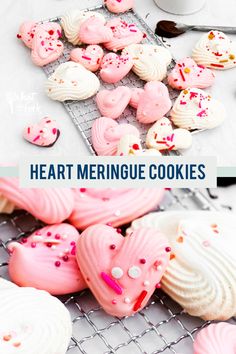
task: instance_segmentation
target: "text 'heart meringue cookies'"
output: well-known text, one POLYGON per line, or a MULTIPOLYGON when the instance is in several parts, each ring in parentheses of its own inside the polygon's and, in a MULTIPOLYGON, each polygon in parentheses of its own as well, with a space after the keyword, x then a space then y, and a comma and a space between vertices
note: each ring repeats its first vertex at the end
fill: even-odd
POLYGON ((180 128, 174 130, 171 123, 168 118, 164 117, 155 123, 149 130, 146 137, 146 144, 148 148, 152 148, 156 149, 160 151, 165 150, 169 150, 169 151, 173 150, 184 149, 191 147, 192 143, 192 135, 188 130, 180 128))
POLYGON ((33 215, 40 220, 48 224, 52 224, 59 223, 67 219, 70 215, 74 207, 74 194, 72 190, 68 188, 58 188, 38 189, 36 188, 32 189, 28 188, 24 189, 19 187, 19 180, 16 178, 0 178, 0 191, 1 195, 5 197, 19 208, 27 211, 33 215))
POLYGON ((90 188, 88 189, 78 189, 74 190, 75 198, 75 207, 69 219, 71 223, 79 229, 84 229, 89 226, 99 223, 104 224, 110 223, 115 227, 126 224, 149 211, 155 209, 159 204, 163 197, 164 193, 164 189, 155 189, 155 193, 150 189, 94 189, 90 188))
POLYGON ((120 18, 116 17, 107 22, 106 26, 112 30, 113 34, 113 38, 109 41, 106 43, 104 43, 104 45, 108 50, 115 51, 115 52, 123 49, 127 46, 132 44, 136 44, 141 42, 145 36, 139 28, 134 24, 130 24, 120 18))
POLYGON ((112 90, 103 90, 98 93, 96 97, 96 102, 99 110, 103 116, 113 118, 111 119, 116 119, 121 116, 121 115, 129 104, 131 97, 131 92, 130 88, 124 86, 120 86, 112 90))
POLYGON ((42 290, 46 290, 53 295, 60 295, 72 293, 80 291, 87 287, 84 281, 75 258, 76 250, 76 243, 79 237, 78 231, 72 226, 68 224, 57 224, 52 226, 48 226, 34 232, 30 237, 21 239, 21 243, 13 242, 7 246, 10 252, 9 271, 11 280, 19 286, 32 287, 42 290))
POLYGON ((98 80, 97 76, 88 70, 83 66, 81 64, 70 61, 62 64, 58 66, 54 72, 48 79, 45 86, 47 95, 52 99, 60 101, 73 100, 84 100, 91 97, 96 94, 99 89, 100 85, 99 78, 98 80))
POLYGON ((131 235, 124 238, 122 235, 118 234, 116 230, 111 227, 104 225, 93 225, 83 232, 78 242, 77 259, 80 265, 82 273, 87 280, 88 285, 97 300, 107 313, 117 317, 130 316, 140 310, 147 304, 155 289, 159 284, 169 261, 169 247, 167 239, 161 234, 150 229, 140 229, 136 231, 131 235), (89 250, 92 251, 93 257, 89 256, 89 250))
POLYGON ((120 56, 114 53, 107 53, 109 54, 105 55, 102 61, 100 75, 102 80, 107 83, 116 83, 121 80, 129 73, 132 68, 133 64, 133 62, 132 58, 128 55, 120 55, 120 56))
POLYGON ((81 24, 79 33, 79 37, 82 42, 82 43, 89 44, 98 44, 107 42, 113 39, 113 35, 112 31, 109 27, 105 26, 105 21, 99 17, 93 16, 86 20, 81 24))
POLYGON ((206 93, 200 89, 194 88, 189 88, 182 91, 177 99, 174 104, 173 108, 171 112, 171 118, 173 123, 178 127, 190 130, 199 129, 211 129, 216 127, 223 123, 225 119, 226 115, 225 107, 222 103, 215 99, 214 99, 206 93))
POLYGON ((202 330, 198 333, 194 343, 194 354, 225 354, 223 353, 231 354, 235 354, 236 340, 236 329, 235 325, 223 322, 219 323, 211 324, 202 330))
POLYGON ((30 126, 27 126, 24 130, 23 135, 24 139, 35 145, 45 147, 49 147, 53 145, 57 140, 59 138, 60 132, 58 128, 57 122, 48 117, 44 117, 40 122, 30 126))
POLYGON ((154 122, 164 117, 167 112, 171 109, 172 104, 167 87, 163 83, 155 81, 153 81, 146 84, 144 88, 144 93, 140 95, 137 111, 137 120, 141 123, 149 124, 154 122))
POLYGON ((107 7, 110 12, 117 13, 123 13, 133 8, 134 6, 134 0, 104 0, 104 3, 107 7))
POLYGON ((192 56, 195 61, 199 64, 213 69, 224 70, 232 68, 236 66, 236 44, 231 41, 229 37, 226 36, 223 32, 215 31, 211 31, 203 35, 198 42, 193 50, 192 56))
POLYGON ((56 354, 65 354, 69 345, 70 340, 72 333, 72 325, 70 315, 68 311, 61 301, 45 292, 31 288, 20 288, 15 286, 13 287, 5 288, 4 291, 0 291, 0 300, 1 304, 0 311, 0 317, 5 320, 0 322, 0 353, 11 354, 17 353, 22 354, 56 354))
POLYGON ((119 124, 111 118, 102 117, 95 120, 92 127, 92 144, 97 154, 101 156, 109 156, 116 155, 119 142, 122 136, 129 134, 139 136, 139 130, 134 126, 130 124, 119 124))
POLYGON ((170 86, 176 89, 181 90, 185 89, 189 87, 202 88, 210 87, 214 83, 215 77, 214 73, 209 69, 208 69, 203 66, 197 64, 193 59, 187 57, 178 61, 174 68, 168 76, 168 82, 170 86))
POLYGON ((155 149, 150 149, 144 150, 142 147, 141 141, 139 137, 131 134, 127 134, 127 135, 122 136, 118 144, 117 152, 117 156, 161 156, 161 153, 155 149))
POLYGON ((129 45, 123 50, 122 54, 130 55, 134 62, 133 68, 132 69, 138 77, 139 76, 142 80, 147 81, 162 81, 167 75, 167 69, 169 64, 171 63, 172 57, 169 51, 165 48, 161 46, 149 44, 137 44, 135 45, 129 45))
POLYGON ((236 231, 235 215, 230 213, 207 211, 172 211, 174 212, 157 213, 153 213, 133 222, 129 232, 131 232, 141 227, 154 228, 167 236, 172 248, 171 260, 168 268, 164 275, 162 282, 162 287, 164 291, 183 307, 186 312, 193 316, 197 316, 207 320, 226 320, 236 315, 236 276, 235 272, 236 262, 235 249, 236 241, 234 236, 236 231))
POLYGON ((71 51, 70 56, 72 61, 79 63, 84 66, 87 70, 94 72, 98 70, 101 64, 102 59, 104 55, 103 49, 100 46, 96 45, 91 45, 86 48, 76 48, 71 51))
POLYGON ((89 18, 94 16, 100 19, 105 22, 105 19, 103 15, 97 12, 91 11, 83 11, 76 9, 70 9, 62 16, 61 21, 61 22, 65 35, 69 42, 75 45, 82 44, 81 39, 80 41, 79 34, 80 28, 83 22, 89 18))

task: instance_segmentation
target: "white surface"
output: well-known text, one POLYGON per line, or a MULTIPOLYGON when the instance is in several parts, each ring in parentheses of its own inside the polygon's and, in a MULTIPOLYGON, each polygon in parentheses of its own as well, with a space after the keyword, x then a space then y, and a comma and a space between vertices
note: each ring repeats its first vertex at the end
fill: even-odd
MULTIPOLYGON (((1 95, 0 138, 0 162, 17 162, 22 155, 34 155, 39 154, 71 156, 84 156, 90 154, 79 133, 75 128, 69 117, 60 103, 51 101, 44 92, 45 75, 41 69, 34 66, 31 62, 26 50, 16 38, 16 34, 20 23, 28 19, 36 20, 45 19, 59 15, 69 8, 77 7, 84 8, 101 4, 101 0, 43 0, 39 1, 33 0, 2 0, 0 9, 2 46, 0 91, 1 95), (53 148, 41 149, 33 146, 24 141, 21 136, 23 128, 29 123, 34 122, 47 115, 59 121, 61 132, 61 137, 53 148)), ((212 96, 221 100, 226 104, 227 112, 227 119, 223 126, 213 130, 195 135, 193 147, 188 151, 187 155, 217 155, 219 166, 229 166, 236 165, 235 144, 236 119, 234 115, 236 104, 236 68, 226 72, 217 72, 217 78, 214 87, 209 90, 212 96)), ((146 20, 153 30, 157 21, 161 19, 172 19, 183 22, 205 24, 235 25, 235 18, 236 4, 235 0, 227 0, 223 2, 219 0, 208 0, 208 5, 198 13, 187 16, 176 16, 165 13, 159 9, 152 0, 136 0, 136 10, 144 18, 149 13, 146 20)), ((176 59, 190 54, 192 48, 200 34, 192 32, 168 41, 171 45, 171 50, 176 59)), ((231 36, 235 41, 236 36, 231 36)))

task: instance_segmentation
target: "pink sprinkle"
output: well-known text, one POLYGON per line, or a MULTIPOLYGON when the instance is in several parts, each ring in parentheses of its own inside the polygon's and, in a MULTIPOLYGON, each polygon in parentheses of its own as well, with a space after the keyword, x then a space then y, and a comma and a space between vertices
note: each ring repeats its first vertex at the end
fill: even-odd
POLYGON ((75 246, 76 244, 75 240, 74 242, 73 240, 70 244, 71 246, 75 246))
POLYGON ((203 110, 197 114, 198 117, 202 117, 207 115, 206 112, 206 110, 203 110))
POLYGON ((159 284, 156 284, 156 288, 159 289, 161 288, 161 283, 157 283, 159 284))
POLYGON ((59 240, 61 236, 59 235, 61 234, 56 234, 55 237, 55 239, 59 240))
POLYGON ((197 94, 199 93, 194 92, 190 92, 190 100, 191 100, 199 95, 197 94))
POLYGON ((83 54, 82 58, 87 60, 91 60, 91 58, 84 55, 83 54))
POLYGON ((71 255, 76 255, 76 246, 73 246, 71 251, 71 255))
POLYGON ((60 261, 57 261, 54 263, 56 267, 60 267, 61 263, 60 261))
POLYGON ((180 100, 180 105, 186 105, 187 103, 187 102, 180 100))
POLYGON ((57 30, 58 37, 60 38, 62 35, 61 31, 57 30))
POLYGON ((63 257, 63 261, 66 262, 68 262, 69 258, 67 255, 64 255, 63 257))
POLYGON ((52 132, 54 135, 57 133, 57 129, 55 128, 54 129, 53 127, 52 132))
POLYGON ((80 188, 80 192, 83 193, 85 193, 86 192, 86 188, 80 188))
POLYGON ((34 140, 33 139, 34 142, 38 140, 40 137, 40 135, 36 136, 34 140))
POLYGON ((27 132, 29 135, 30 133, 30 127, 28 127, 27 132))
POLYGON ((122 290, 122 289, 119 284, 112 279, 111 280, 110 276, 103 272, 101 272, 101 276, 105 283, 111 288, 118 294, 121 295, 123 291, 122 290))
POLYGON ((34 242, 32 242, 31 245, 32 248, 35 248, 36 247, 36 243, 34 242))
POLYGON ((41 41, 41 45, 44 46, 45 44, 45 42, 43 41, 41 41))
POLYGON ((134 29, 130 29, 130 32, 136 32, 138 31, 134 29))
POLYGON ((50 47, 47 49, 52 51, 54 49, 50 47))
POLYGON ((51 232, 47 232, 47 236, 49 237, 53 234, 51 232))
POLYGON ((117 302, 116 300, 112 300, 112 304, 114 305, 118 303, 117 302))

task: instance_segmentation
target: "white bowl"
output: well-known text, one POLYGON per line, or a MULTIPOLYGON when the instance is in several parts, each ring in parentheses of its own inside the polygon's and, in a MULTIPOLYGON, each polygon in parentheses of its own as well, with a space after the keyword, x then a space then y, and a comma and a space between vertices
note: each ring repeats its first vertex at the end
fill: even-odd
POLYGON ((163 10, 170 13, 181 15, 185 15, 193 13, 198 11, 205 5, 206 1, 207 0, 154 0, 157 5, 163 10))

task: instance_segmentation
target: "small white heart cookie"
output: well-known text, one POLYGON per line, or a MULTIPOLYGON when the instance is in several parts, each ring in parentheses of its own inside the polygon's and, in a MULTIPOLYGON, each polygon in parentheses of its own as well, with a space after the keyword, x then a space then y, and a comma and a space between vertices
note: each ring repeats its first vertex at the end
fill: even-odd
POLYGON ((117 156, 161 156, 161 154, 158 150, 154 149, 149 149, 145 150, 142 148, 141 141, 139 137, 131 134, 127 134, 120 139, 118 146, 117 152, 117 156))
POLYGON ((168 118, 164 117, 155 123, 149 130, 147 134, 146 140, 146 144, 148 148, 152 148, 156 149, 160 151, 165 150, 169 150, 169 151, 173 150, 184 149, 191 147, 192 143, 192 135, 188 130, 180 128, 174 130, 171 123, 168 118))
POLYGON ((81 64, 70 61, 64 63, 57 67, 55 71, 48 79, 46 83, 46 92, 49 97, 54 100, 62 101, 71 100, 84 100, 95 95, 98 91, 100 86, 100 82, 96 75, 91 72, 82 66, 81 64))

